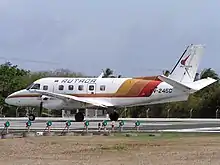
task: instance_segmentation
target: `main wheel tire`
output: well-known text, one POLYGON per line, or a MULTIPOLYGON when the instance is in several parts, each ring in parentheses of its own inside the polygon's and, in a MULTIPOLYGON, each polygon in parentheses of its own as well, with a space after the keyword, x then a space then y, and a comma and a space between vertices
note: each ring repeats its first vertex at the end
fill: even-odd
POLYGON ((75 119, 76 122, 80 122, 84 121, 84 116, 82 112, 78 112, 77 114, 76 112, 75 119))
POLYGON ((117 112, 112 112, 114 113, 110 113, 109 117, 111 121, 118 121, 119 115, 117 112))
POLYGON ((35 115, 33 114, 29 114, 29 119, 30 121, 34 121, 35 119, 35 115))

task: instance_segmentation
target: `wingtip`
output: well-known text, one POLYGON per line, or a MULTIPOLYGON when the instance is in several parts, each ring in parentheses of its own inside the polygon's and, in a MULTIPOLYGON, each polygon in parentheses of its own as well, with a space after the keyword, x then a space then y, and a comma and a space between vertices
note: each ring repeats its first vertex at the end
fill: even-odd
POLYGON ((213 81, 213 83, 214 83, 218 81, 219 80, 209 77, 207 78, 213 81))

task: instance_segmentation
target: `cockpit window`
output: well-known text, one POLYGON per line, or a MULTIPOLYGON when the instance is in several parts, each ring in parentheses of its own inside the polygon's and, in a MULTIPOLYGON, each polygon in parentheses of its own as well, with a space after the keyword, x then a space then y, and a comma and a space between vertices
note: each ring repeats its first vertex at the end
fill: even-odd
POLYGON ((30 88, 33 89, 40 89, 40 84, 35 84, 30 88))
POLYGON ((27 90, 32 89, 40 89, 40 84, 35 84, 33 83, 26 88, 27 90))
POLYGON ((33 83, 29 85, 26 89, 29 90, 33 85, 33 83))

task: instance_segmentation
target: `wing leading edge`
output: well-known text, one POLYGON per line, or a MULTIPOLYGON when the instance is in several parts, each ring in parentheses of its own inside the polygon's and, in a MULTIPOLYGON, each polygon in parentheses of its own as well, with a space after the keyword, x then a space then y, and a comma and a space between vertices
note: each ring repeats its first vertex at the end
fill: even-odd
POLYGON ((30 92, 37 93, 47 96, 52 97, 63 100, 65 102, 70 102, 68 103, 73 102, 71 103, 77 102, 83 104, 90 104, 96 106, 107 108, 108 107, 112 106, 114 105, 107 103, 103 103, 105 102, 89 99, 89 100, 84 98, 80 98, 75 96, 69 95, 61 94, 50 92, 39 90, 29 90, 30 92))

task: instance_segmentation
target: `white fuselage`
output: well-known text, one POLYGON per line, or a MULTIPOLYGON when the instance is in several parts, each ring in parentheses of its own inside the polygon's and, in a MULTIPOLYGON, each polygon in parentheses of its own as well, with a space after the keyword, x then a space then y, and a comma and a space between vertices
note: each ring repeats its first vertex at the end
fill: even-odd
MULTIPOLYGON (((126 107, 153 104, 169 102, 178 101, 184 101, 188 99, 189 94, 181 91, 164 82, 156 80, 150 80, 127 78, 55 78, 43 78, 36 81, 32 84, 27 89, 23 89, 12 94, 6 98, 5 102, 11 105, 20 106, 40 106, 41 100, 43 103, 43 107, 49 109, 53 109, 57 110, 66 109, 66 110, 73 109, 77 109, 82 108, 82 104, 79 102, 70 102, 59 99, 54 97, 50 97, 46 95, 41 96, 39 93, 35 93, 28 91, 31 90, 36 89, 54 93, 59 94, 71 95, 80 98, 97 102, 101 102, 113 107, 126 107)), ((93 105, 87 104, 85 108, 90 108, 94 107, 93 105)))

